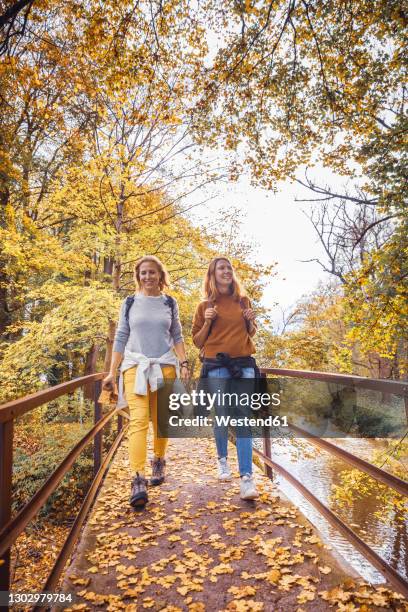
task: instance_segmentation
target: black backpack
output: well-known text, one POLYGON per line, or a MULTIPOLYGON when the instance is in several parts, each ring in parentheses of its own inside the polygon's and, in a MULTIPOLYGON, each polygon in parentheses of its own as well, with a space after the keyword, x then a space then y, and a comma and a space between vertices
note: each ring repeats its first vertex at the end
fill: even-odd
MULTIPOLYGON (((172 296, 165 294, 166 300, 165 299, 165 304, 170 307, 171 312, 172 322, 173 324, 174 316, 175 300, 172 296)), ((134 295, 126 297, 126 302, 125 317, 127 321, 128 323, 129 321, 129 312, 134 302, 135 297, 134 295)))

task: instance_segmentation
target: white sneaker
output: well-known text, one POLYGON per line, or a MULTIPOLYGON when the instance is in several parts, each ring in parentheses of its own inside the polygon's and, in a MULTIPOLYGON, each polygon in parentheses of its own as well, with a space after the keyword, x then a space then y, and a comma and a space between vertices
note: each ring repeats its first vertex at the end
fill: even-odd
POLYGON ((254 499, 258 497, 258 492, 255 485, 252 475, 246 474, 241 477, 240 490, 240 498, 246 500, 250 500, 254 499))
POLYGON ((218 460, 218 479, 222 481, 230 481, 232 478, 232 474, 226 458, 222 458, 218 460))

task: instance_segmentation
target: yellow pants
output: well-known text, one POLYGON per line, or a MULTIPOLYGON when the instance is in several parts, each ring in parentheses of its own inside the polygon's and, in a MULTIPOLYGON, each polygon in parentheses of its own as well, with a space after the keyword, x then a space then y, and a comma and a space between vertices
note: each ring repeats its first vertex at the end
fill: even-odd
MULTIPOLYGON (((126 398, 129 407, 130 417, 128 438, 129 440, 129 454, 130 464, 133 474, 137 472, 141 475, 145 475, 145 467, 147 455, 147 438, 150 416, 153 424, 154 440, 154 453, 156 457, 164 458, 168 443, 168 439, 157 437, 157 392, 152 392, 148 386, 147 395, 139 395, 134 393, 134 386, 137 367, 124 371, 124 383, 126 398)), ((175 370, 174 366, 161 366, 164 379, 175 378, 175 370)))

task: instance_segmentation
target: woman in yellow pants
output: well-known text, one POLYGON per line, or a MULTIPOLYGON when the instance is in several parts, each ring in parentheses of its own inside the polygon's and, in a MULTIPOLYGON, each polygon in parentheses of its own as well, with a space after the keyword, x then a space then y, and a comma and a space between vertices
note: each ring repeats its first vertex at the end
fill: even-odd
MULTIPOLYGON (((150 417, 153 425, 154 441, 154 455, 155 459, 152 463, 152 468, 153 472, 151 482, 154 486, 164 481, 164 472, 165 456, 168 443, 168 438, 158 437, 157 391, 153 391, 148 387, 146 395, 135 394, 133 390, 136 373, 136 368, 130 368, 124 372, 124 386, 130 414, 129 433, 129 455, 132 472, 136 474, 144 475, 147 452, 147 436, 150 417)), ((176 373, 174 366, 161 366, 163 380, 167 380, 175 377, 176 373)))
POLYGON ((158 485, 164 481, 165 473, 165 456, 168 440, 158 437, 157 409, 157 396, 158 380, 175 378, 179 371, 182 379, 188 378, 188 368, 177 303, 174 298, 163 293, 163 289, 169 286, 168 274, 162 262, 154 256, 144 256, 136 262, 134 273, 137 290, 134 296, 128 297, 123 301, 115 336, 110 370, 103 382, 104 389, 113 386, 119 364, 121 373, 118 406, 128 405, 130 414, 129 435, 129 458, 133 474, 131 486, 130 504, 137 509, 143 508, 148 501, 147 484, 145 469, 147 455, 147 436, 150 416, 152 417, 154 434, 154 457, 152 461, 152 473, 151 484, 158 485))

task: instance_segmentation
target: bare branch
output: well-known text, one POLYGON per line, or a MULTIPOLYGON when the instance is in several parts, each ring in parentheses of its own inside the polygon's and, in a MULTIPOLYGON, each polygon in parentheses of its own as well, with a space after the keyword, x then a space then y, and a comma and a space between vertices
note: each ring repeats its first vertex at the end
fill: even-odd
POLYGON ((0 45, 0 55, 1 55, 8 51, 9 44, 12 38, 19 35, 23 36, 25 33, 28 17, 34 0, 19 0, 11 5, 0 17, 0 31, 3 35, 0 45), (19 21, 20 13, 26 8, 23 18, 22 23, 15 27, 15 24, 19 21))
POLYGON ((357 246, 361 241, 367 233, 367 232, 375 227, 375 226, 385 222, 393 218, 397 217, 396 213, 391 215, 388 215, 388 216, 378 220, 374 221, 367 226, 361 234, 360 236, 354 244, 354 246, 357 246))

